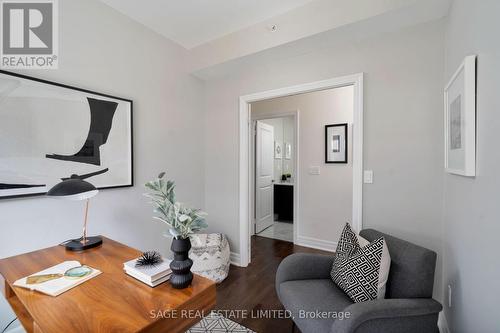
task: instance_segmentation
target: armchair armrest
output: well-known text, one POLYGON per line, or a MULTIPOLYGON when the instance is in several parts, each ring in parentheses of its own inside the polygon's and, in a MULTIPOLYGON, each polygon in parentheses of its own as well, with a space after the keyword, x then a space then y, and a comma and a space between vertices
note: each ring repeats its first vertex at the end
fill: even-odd
POLYGON ((398 318, 404 317, 421 316, 436 314, 442 310, 442 305, 438 302, 431 298, 416 298, 414 299, 382 299, 352 304, 344 309, 344 312, 351 313, 349 317, 342 320, 337 320, 333 323, 331 332, 340 333, 353 333, 362 324, 370 320, 398 318))
POLYGON ((312 279, 323 279, 330 278, 330 273, 335 255, 306 254, 308 253, 296 253, 285 258, 280 264, 277 270, 276 277, 276 283, 275 283, 277 294, 279 295, 280 284, 286 281, 312 279))

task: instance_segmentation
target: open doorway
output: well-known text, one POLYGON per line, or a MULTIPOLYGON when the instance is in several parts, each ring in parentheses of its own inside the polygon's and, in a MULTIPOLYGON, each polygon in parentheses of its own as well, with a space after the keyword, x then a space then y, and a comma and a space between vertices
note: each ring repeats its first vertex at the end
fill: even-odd
POLYGON ((280 116, 273 116, 268 110, 265 104, 254 105, 252 116, 253 137, 252 142, 253 188, 252 203, 254 220, 251 232, 257 236, 291 242, 295 242, 295 200, 297 196, 295 192, 295 184, 297 164, 297 143, 298 111, 287 113, 280 113, 280 116))
MULTIPOLYGON (((239 262, 241 266, 248 266, 251 256, 251 238, 256 229, 255 201, 255 146, 254 139, 255 124, 254 120, 285 117, 285 113, 296 114, 295 172, 290 177, 293 181, 293 244, 329 251, 334 251, 341 228, 346 221, 351 223, 354 230, 360 230, 362 218, 362 180, 363 170, 362 157, 363 135, 363 74, 348 76, 279 89, 240 97, 240 255, 239 262), (268 108, 267 114, 260 114, 259 105, 272 103, 288 97, 292 98, 310 93, 320 93, 327 90, 341 90, 346 86, 350 91, 350 121, 326 119, 311 125, 311 119, 307 119, 305 108, 280 105, 282 106, 268 108), (314 186, 320 184, 330 189, 338 187, 322 177, 332 173, 349 181, 340 196, 333 196, 327 192, 314 192, 314 186), (326 159, 337 158, 339 145, 346 141, 345 164, 350 165, 350 174, 346 176, 341 170, 349 169, 339 163, 329 163, 326 159), (344 216, 340 213, 341 209, 350 212, 339 220, 338 226, 331 222, 335 216, 344 216), (347 129, 344 138, 339 138, 337 130, 347 129), (343 125, 332 128, 326 129, 330 125, 343 125), (326 151, 327 147, 333 149, 330 154, 326 151), (339 208, 332 214, 331 207, 339 208), (331 136, 330 141, 326 136, 331 136), (303 191, 309 190, 308 194, 303 191)), ((274 169, 271 178, 274 180, 274 169)), ((267 174, 271 175, 270 167, 267 174)), ((272 214, 274 221, 274 210, 272 214)))

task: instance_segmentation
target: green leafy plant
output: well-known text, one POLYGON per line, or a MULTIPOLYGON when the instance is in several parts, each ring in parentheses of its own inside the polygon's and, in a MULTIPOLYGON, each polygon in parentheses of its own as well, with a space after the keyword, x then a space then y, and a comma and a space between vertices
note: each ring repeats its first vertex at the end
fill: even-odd
POLYGON ((170 228, 169 231, 171 235, 178 239, 186 239, 189 235, 207 227, 205 220, 206 213, 198 209, 188 207, 181 203, 176 201, 175 190, 175 185, 174 181, 165 179, 165 171, 158 175, 157 179, 147 182, 144 186, 150 191, 144 195, 151 199, 154 207, 154 213, 157 214, 153 218, 164 223, 170 228))

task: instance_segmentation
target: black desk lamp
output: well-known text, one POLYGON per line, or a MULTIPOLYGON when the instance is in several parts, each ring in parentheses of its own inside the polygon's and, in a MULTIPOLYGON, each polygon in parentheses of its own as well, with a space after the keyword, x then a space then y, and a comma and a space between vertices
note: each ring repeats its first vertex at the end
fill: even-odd
POLYGON ((90 174, 80 175, 73 174, 68 178, 61 178, 62 182, 58 183, 47 192, 47 195, 51 197, 70 200, 86 200, 83 230, 83 236, 80 238, 71 240, 64 244, 67 250, 74 251, 81 251, 101 245, 102 241, 101 237, 96 236, 94 237, 87 237, 87 219, 88 215, 89 199, 94 196, 97 195, 98 191, 92 184, 84 180, 85 179, 108 171, 108 169, 104 169, 90 174))

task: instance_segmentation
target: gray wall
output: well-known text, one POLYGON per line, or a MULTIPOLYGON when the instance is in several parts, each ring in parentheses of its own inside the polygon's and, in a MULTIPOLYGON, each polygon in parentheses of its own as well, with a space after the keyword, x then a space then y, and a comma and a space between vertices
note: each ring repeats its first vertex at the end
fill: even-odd
POLYGON ((498 256, 498 236, 500 232, 499 215, 500 179, 498 172, 500 161, 498 133, 500 128, 500 101, 498 97, 500 86, 500 45, 497 40, 500 29, 500 2, 496 0, 455 0, 451 8, 446 29, 446 79, 448 79, 467 55, 477 54, 477 175, 474 179, 453 175, 446 175, 444 181, 444 262, 443 299, 447 299, 446 291, 448 283, 452 285, 452 307, 445 306, 445 312, 448 324, 453 332, 498 332, 500 325, 498 314, 498 297, 500 293, 500 268, 498 256))
MULTIPOLYGON (((365 72, 365 122, 364 155, 365 169, 374 169, 374 184, 364 185, 364 227, 373 227, 435 250, 440 254, 442 247, 441 236, 443 160, 442 138, 443 38, 443 22, 437 21, 396 31, 366 35, 344 31, 339 35, 318 36, 271 50, 265 54, 243 60, 206 83, 205 150, 205 207, 208 213, 211 227, 226 231, 233 251, 239 252, 238 195, 238 106, 238 98, 242 95, 360 72, 365 72)), ((438 266, 436 295, 440 295, 440 262, 438 266)))
MULTIPOLYGON (((152 209, 143 195, 143 183, 157 175, 159 171, 164 170, 178 182, 178 195, 180 200, 201 207, 204 201, 203 180, 203 150, 198 136, 186 135, 187 130, 191 133, 203 133, 201 96, 203 83, 184 72, 185 51, 181 48, 101 3, 93 0, 59 1, 60 29, 60 63, 58 70, 34 71, 26 74, 134 100, 134 162, 136 186, 132 188, 101 191, 91 202, 89 220, 89 234, 102 234, 140 249, 158 249, 166 253, 170 241, 161 235, 167 229, 151 219, 152 209)), ((0 258, 53 245, 67 239, 79 236, 83 215, 83 206, 81 202, 67 202, 39 197, 30 199, 0 200, 0 258)), ((1 297, 0 316, 10 316, 1 297)))

